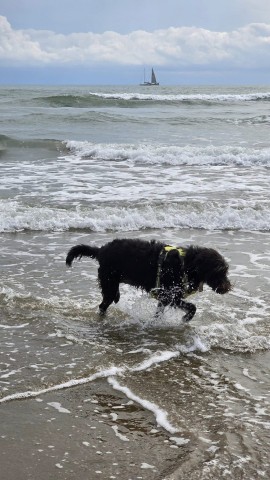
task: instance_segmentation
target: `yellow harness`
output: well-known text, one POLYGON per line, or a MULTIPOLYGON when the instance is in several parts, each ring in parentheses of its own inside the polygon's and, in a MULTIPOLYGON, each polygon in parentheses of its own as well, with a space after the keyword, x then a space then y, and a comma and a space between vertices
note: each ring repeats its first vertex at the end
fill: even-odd
MULTIPOLYGON (((172 250, 176 250, 181 258, 186 256, 186 250, 180 247, 178 247, 167 245, 161 250, 158 263, 157 275, 155 288, 151 290, 151 296, 154 298, 158 298, 158 294, 160 289, 160 279, 162 267, 163 263, 166 258, 167 254, 172 250)), ((202 281, 197 289, 191 289, 188 281, 188 277, 186 273, 185 273, 182 279, 183 299, 190 295, 194 294, 198 291, 203 291, 203 285, 202 281)))
POLYGON ((172 250, 177 250, 180 256, 184 256, 186 255, 186 251, 182 248, 180 247, 176 247, 168 245, 169 246, 165 246, 164 249, 166 252, 167 253, 171 251, 172 250))

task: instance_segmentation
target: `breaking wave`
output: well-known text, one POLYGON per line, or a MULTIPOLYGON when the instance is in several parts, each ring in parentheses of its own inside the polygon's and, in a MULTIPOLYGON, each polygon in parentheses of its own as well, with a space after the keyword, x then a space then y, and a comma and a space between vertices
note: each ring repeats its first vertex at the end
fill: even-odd
POLYGON ((70 141, 66 141, 64 144, 69 151, 80 158, 93 158, 107 160, 130 160, 135 163, 168 165, 210 165, 215 166, 230 165, 239 167, 261 166, 270 167, 270 148, 252 148, 233 146, 215 146, 211 145, 206 147, 189 145, 185 146, 152 145, 144 144, 139 145, 119 144, 95 144, 90 142, 70 141))
POLYGON ((245 94, 176 94, 155 94, 151 93, 147 94, 143 93, 98 93, 90 92, 90 95, 94 97, 106 99, 115 99, 128 101, 129 100, 151 101, 162 102, 230 102, 234 102, 270 100, 270 92, 260 93, 260 92, 245 94))
POLYGON ((165 210, 163 204, 146 204, 130 206, 126 204, 114 206, 105 205, 84 207, 70 209, 35 206, 26 206, 14 201, 0 201, 0 211, 1 215, 0 226, 0 232, 37 231, 51 231, 84 230, 96 232, 103 232, 107 231, 118 232, 137 231, 149 229, 171 228, 184 229, 229 230, 270 231, 270 211, 267 205, 263 205, 250 202, 244 202, 218 205, 214 202, 191 201, 168 204, 165 210))

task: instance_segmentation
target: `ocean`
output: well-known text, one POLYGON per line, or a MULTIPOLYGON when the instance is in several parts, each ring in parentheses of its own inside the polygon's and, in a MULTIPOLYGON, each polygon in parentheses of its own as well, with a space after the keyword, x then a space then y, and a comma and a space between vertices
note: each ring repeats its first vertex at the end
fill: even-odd
POLYGON ((270 90, 269 86, 222 87, 60 86, 0 86, 0 202, 1 276, 0 299, 1 473, 6 480, 90 479, 152 480, 205 479, 257 479, 270 477, 269 443, 270 431, 269 391, 270 331, 269 321, 270 249, 269 239, 270 221, 270 90), (102 245, 116 237, 155 239, 174 245, 196 244, 217 249, 228 260, 233 290, 225 296, 217 295, 207 287, 192 299, 197 307, 196 317, 187 325, 182 322, 183 311, 167 309, 161 319, 155 317, 156 302, 145 293, 123 284, 119 304, 110 307, 105 318, 99 318, 97 307, 101 298, 97 282, 97 263, 86 257, 67 270, 65 260, 68 249, 78 243, 102 245))

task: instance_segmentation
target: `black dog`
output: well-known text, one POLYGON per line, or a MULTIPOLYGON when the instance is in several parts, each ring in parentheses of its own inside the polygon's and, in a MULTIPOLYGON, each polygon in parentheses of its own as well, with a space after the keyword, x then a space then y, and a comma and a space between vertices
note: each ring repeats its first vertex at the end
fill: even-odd
POLYGON ((116 239, 101 247, 82 245, 73 246, 68 253, 65 263, 70 266, 75 258, 85 256, 98 260, 100 266, 98 272, 99 283, 103 296, 103 300, 99 307, 100 313, 104 314, 112 302, 116 303, 120 300, 119 283, 125 283, 152 293, 158 301, 158 313, 167 306, 182 308, 186 313, 184 317, 184 321, 190 321, 195 314, 197 308, 193 304, 182 300, 192 293, 201 290, 204 283, 208 284, 216 293, 225 294, 231 290, 231 283, 227 277, 228 265, 223 257, 214 249, 191 246, 184 248, 172 247, 156 241, 146 241, 138 239, 116 239))

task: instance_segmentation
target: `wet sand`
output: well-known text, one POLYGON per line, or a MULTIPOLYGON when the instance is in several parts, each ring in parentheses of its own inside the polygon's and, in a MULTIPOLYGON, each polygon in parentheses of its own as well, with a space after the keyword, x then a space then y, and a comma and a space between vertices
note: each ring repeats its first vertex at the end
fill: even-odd
POLYGON ((137 479, 155 479, 173 478, 170 476, 182 463, 184 468, 185 461, 193 451, 189 445, 177 446, 171 439, 170 434, 157 426, 152 414, 138 405, 130 401, 120 392, 113 391, 105 380, 99 380, 93 384, 46 394, 37 398, 9 402, 1 406, 2 425, 1 430, 1 478, 8 480, 47 480, 64 479, 89 480, 118 478, 122 480, 137 479))
MULTIPOLYGON (((267 384, 261 381, 259 386, 254 376, 257 366, 266 365, 261 374, 267 379, 269 352, 238 357, 240 370, 244 366, 246 382, 239 386, 239 398, 234 398, 229 391, 223 406, 222 395, 225 384, 218 382, 216 389, 222 393, 210 399, 208 387, 204 393, 204 403, 209 405, 209 411, 199 410, 201 386, 196 384, 195 363, 186 366, 194 377, 194 386, 180 391, 176 412, 188 426, 189 434, 181 428, 174 434, 157 425, 157 417, 153 413, 111 386, 104 377, 88 383, 19 400, 4 401, 1 405, 1 418, 0 453, 1 477, 5 480, 95 480, 99 479, 146 480, 206 480, 223 477, 227 479, 246 480, 266 478, 270 475, 270 463, 268 459, 269 419, 267 404, 261 400, 267 397, 267 384), (242 393, 249 392, 243 409, 242 393), (250 401, 254 397, 256 403, 250 401)), ((231 375, 230 383, 240 375, 232 366, 238 362, 229 355, 223 358, 223 369, 231 375)), ((175 388, 179 390, 181 376, 179 371, 179 382, 167 394, 175 398, 175 388)), ((163 370, 163 378, 171 376, 169 367, 163 370)), ((213 356, 213 361, 222 364, 221 355, 213 356)), ((217 381, 214 377, 204 381, 209 384, 217 381)), ((142 381, 147 382, 147 375, 142 381)))

